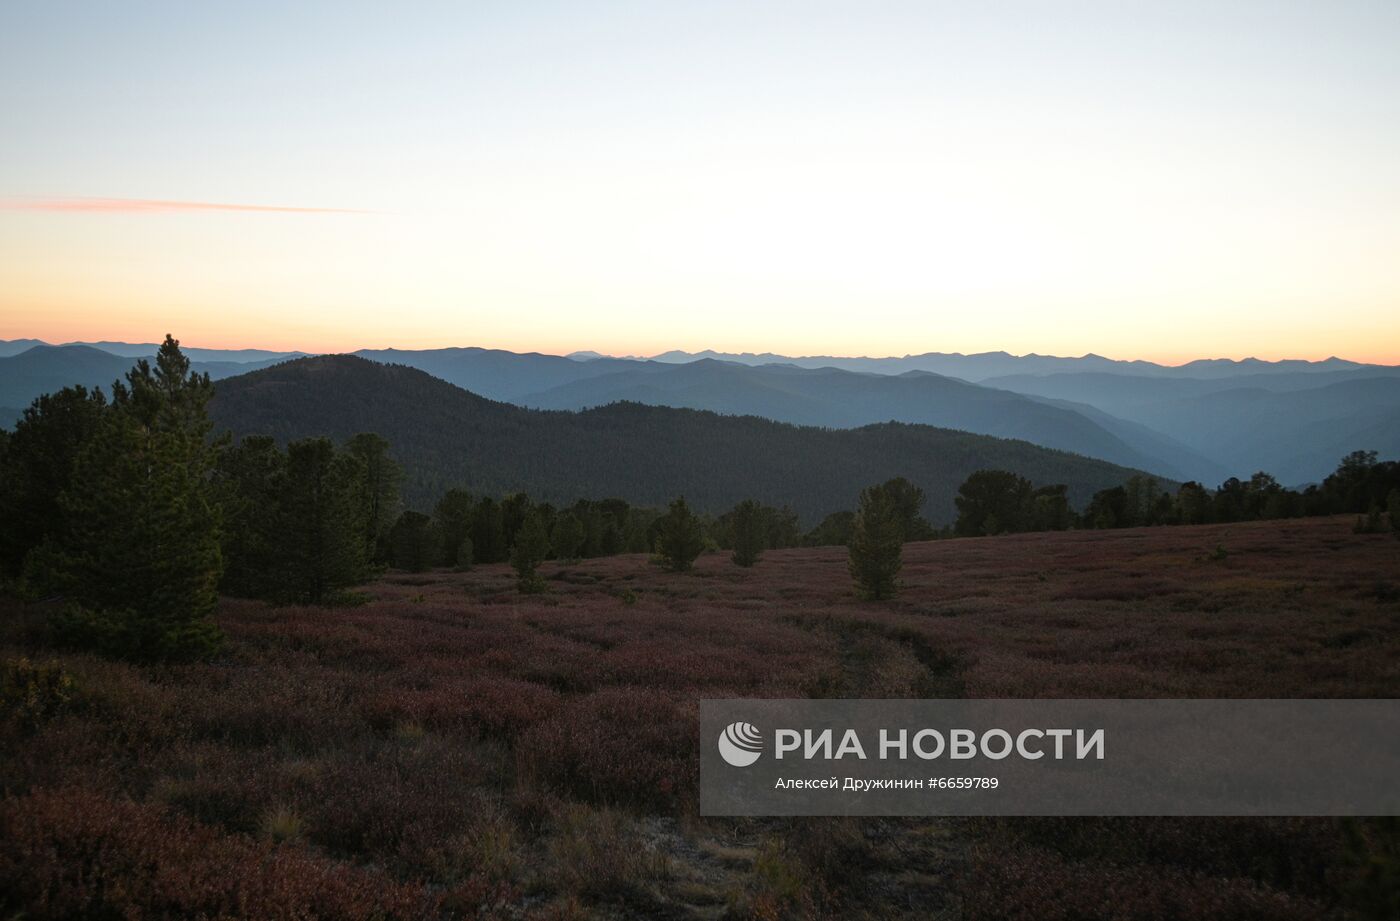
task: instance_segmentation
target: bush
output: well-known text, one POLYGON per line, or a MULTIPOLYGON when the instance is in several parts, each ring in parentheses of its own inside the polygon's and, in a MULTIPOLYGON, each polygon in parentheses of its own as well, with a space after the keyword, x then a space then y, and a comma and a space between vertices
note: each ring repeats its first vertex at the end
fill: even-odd
POLYGON ((118 917, 299 918, 343 919, 432 917, 441 898, 427 895, 421 887, 399 884, 379 872, 340 865, 287 848, 258 843, 243 836, 221 834, 148 805, 109 799, 86 790, 39 791, 0 802, 0 908, 4 915, 38 919, 92 919, 118 917))
POLYGON ((33 731, 41 723, 65 709, 72 701, 74 693, 74 682, 57 661, 36 665, 23 657, 6 663, 0 673, 0 720, 16 723, 23 731, 33 731))

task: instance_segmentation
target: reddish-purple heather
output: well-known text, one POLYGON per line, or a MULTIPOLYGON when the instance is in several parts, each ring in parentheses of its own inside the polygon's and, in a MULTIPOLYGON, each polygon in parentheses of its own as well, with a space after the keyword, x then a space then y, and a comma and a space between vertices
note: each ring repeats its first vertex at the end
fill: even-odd
MULTIPOLYGON (((45 918, 109 912, 127 916, 438 917, 457 911, 566 912, 605 902, 640 917, 677 906, 696 846, 672 847, 669 871, 636 862, 645 821, 677 819, 696 842, 720 835, 695 814, 697 700, 722 696, 1235 697, 1397 696, 1400 679, 1400 540, 1353 533, 1350 518, 1038 535, 908 544, 898 600, 871 604, 854 598, 841 547, 768 552, 753 570, 734 567, 724 553, 703 555, 692 573, 669 574, 638 555, 543 566, 549 593, 522 597, 507 566, 380 578, 356 608, 277 607, 226 598, 217 616, 230 641, 225 659, 205 664, 143 669, 79 655, 52 655, 42 644, 44 607, 2 603, 0 649, 5 658, 58 659, 77 682, 70 709, 29 732, 10 725, 0 763, 0 910, 45 918)), ((1331 917, 1347 874, 1342 831, 1330 821, 1005 820, 955 824, 958 869, 940 880, 971 918, 1331 917)), ((881 915, 895 897, 840 874, 847 862, 895 873, 919 850, 921 823, 870 823, 901 846, 818 822, 772 822, 746 828, 778 849, 720 862, 734 911, 758 917, 881 915)))

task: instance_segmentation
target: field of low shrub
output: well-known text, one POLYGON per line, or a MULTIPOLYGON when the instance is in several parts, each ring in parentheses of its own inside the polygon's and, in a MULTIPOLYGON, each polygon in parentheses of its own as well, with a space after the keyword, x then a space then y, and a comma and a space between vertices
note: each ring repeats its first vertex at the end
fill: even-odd
POLYGON ((1354 534, 1350 518, 1045 534, 908 544, 896 601, 857 601, 839 548, 769 551, 752 570, 707 553, 689 573, 667 573, 638 555, 542 566, 547 592, 520 596, 508 566, 383 576, 354 607, 299 607, 223 599, 216 619, 229 640, 222 658, 203 664, 140 667, 55 651, 47 634, 48 605, 0 600, 0 918, 604 918, 1329 919, 1385 917, 1395 878, 1396 826, 1382 822, 1287 819, 720 820, 697 816, 697 700, 706 697, 1396 697, 1400 686, 1400 543, 1387 535, 1354 534))

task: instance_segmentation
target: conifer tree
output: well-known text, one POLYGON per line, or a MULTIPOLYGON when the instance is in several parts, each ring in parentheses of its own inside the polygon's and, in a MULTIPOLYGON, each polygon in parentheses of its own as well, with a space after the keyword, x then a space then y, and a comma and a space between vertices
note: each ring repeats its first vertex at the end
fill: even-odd
POLYGON ((549 532, 543 515, 536 509, 529 509, 517 530, 515 544, 512 550, 510 561, 518 576, 518 589, 523 593, 536 593, 544 591, 545 586, 535 570, 548 554, 550 545, 549 532))
POLYGON ((690 510, 683 497, 679 497, 670 504, 668 512, 658 523, 658 532, 656 542, 656 552, 662 563, 673 571, 687 571, 704 548, 703 532, 699 521, 690 510))
POLYGON ((877 486, 862 491, 859 507, 854 520, 854 529, 849 550, 849 571, 854 580, 858 595, 867 600, 882 600, 894 597, 897 591, 896 577, 902 565, 902 546, 904 539, 904 529, 899 508, 889 492, 877 486))
POLYGON ((766 546, 766 530, 761 507, 752 499, 740 502, 731 513, 731 521, 733 545, 732 562, 743 567, 751 567, 757 562, 766 546))
POLYGON ((143 358, 113 389, 112 405, 76 462, 71 485, 60 498, 62 528, 37 568, 51 585, 66 595, 71 603, 55 624, 61 638, 119 657, 145 661, 203 657, 217 650, 221 637, 211 618, 222 568, 217 509, 211 498, 207 404, 214 391, 207 375, 193 374, 176 341, 167 335, 153 366, 143 358))
MULTIPOLYGON (((470 538, 475 504, 469 492, 459 488, 448 489, 435 505, 433 513, 433 522, 442 542, 442 562, 449 566, 459 566, 459 555, 465 541, 470 538)), ((470 557, 464 561, 468 567, 473 562, 470 557)))
POLYGON ((494 563, 508 559, 508 552, 503 525, 501 507, 491 497, 485 497, 478 502, 472 517, 471 534, 476 562, 485 563, 494 563))
POLYGON ((367 573, 364 506, 358 487, 364 475, 358 458, 337 451, 327 438, 310 438, 290 443, 287 449, 287 471, 281 498, 278 530, 279 596, 289 601, 317 604, 327 601, 333 592, 363 580, 367 573))
POLYGON ((437 561, 441 545, 441 537, 430 517, 419 512, 407 510, 400 515, 390 530, 388 541, 390 553, 390 562, 394 567, 412 572, 422 572, 432 567, 437 561))
POLYGON ((102 390, 76 386, 40 396, 24 412, 7 439, 6 455, 0 463, 0 550, 0 573, 17 576, 28 553, 58 529, 60 518, 59 497, 70 487, 78 456, 102 423, 108 403, 102 390))
POLYGON ((239 444, 220 444, 214 471, 214 490, 222 515, 222 551, 225 567, 222 589, 229 594, 245 597, 268 597, 275 592, 280 514, 287 460, 271 436, 247 436, 239 444))
POLYGON ((348 453, 359 461, 361 473, 358 489, 365 534, 366 559, 372 562, 384 562, 387 552, 386 539, 398 508, 400 487, 403 479, 402 468, 391 458, 389 442, 379 434, 361 433, 350 439, 346 447, 348 453))
POLYGON ((555 524, 552 539, 553 550, 557 558, 563 560, 576 560, 585 538, 584 525, 573 512, 565 512, 558 517, 555 524))

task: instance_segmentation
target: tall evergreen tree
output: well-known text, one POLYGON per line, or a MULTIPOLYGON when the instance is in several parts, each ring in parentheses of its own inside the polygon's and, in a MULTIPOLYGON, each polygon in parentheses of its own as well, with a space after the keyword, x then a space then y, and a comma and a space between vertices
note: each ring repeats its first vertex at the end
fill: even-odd
POLYGON ((357 457, 337 451, 327 438, 308 438, 288 444, 287 461, 278 530, 279 594, 284 600, 317 604, 326 601, 335 590, 357 583, 367 575, 365 508, 359 488, 364 475, 357 457))
POLYGON ((481 499, 478 503, 472 517, 471 537, 473 544, 476 563, 497 563, 507 559, 509 546, 506 542, 500 505, 488 496, 481 499))
POLYGON ((848 569, 854 581, 858 595, 868 600, 892 599, 897 591, 896 577, 902 566, 902 546, 904 539, 904 524, 899 506, 890 492, 877 486, 862 491, 859 507, 855 515, 853 536, 850 544, 848 569))
POLYGON ((703 530, 700 522, 690 510, 683 497, 679 497, 671 503, 667 514, 659 520, 656 551, 663 564, 673 571, 687 571, 704 548, 703 530))
POLYGON ((919 512, 925 501, 925 492, 903 477, 896 477, 876 487, 885 492, 887 500, 893 509, 905 541, 925 540, 932 536, 932 528, 919 512))
POLYGON ((574 560, 578 557, 585 538, 585 531, 583 523, 573 511, 567 511, 557 517, 553 530, 552 544, 556 558, 563 560, 574 560))
POLYGON ((58 529, 60 518, 59 496, 70 488, 78 456, 101 425, 108 404, 103 391, 79 386, 40 396, 26 409, 7 440, 7 449, 0 463, 0 551, 0 573, 18 575, 27 554, 58 529))
POLYGON ((366 559, 373 562, 384 562, 387 552, 386 539, 399 505, 399 492, 403 477, 402 468, 390 457, 390 444, 385 438, 373 433, 360 433, 351 438, 347 444, 347 452, 359 461, 361 473, 358 489, 365 534, 366 559))
POLYGON ((550 547, 549 531, 543 514, 537 509, 531 509, 526 514, 516 533, 516 538, 510 561, 518 576, 518 588, 523 593, 535 593, 543 591, 545 587, 543 580, 537 575, 537 568, 547 555, 550 547))
POLYGON ((969 476, 960 487, 955 500, 959 513, 953 530, 960 536, 979 536, 1027 530, 1028 523, 1033 513, 1034 490, 1030 481, 1012 472, 1000 470, 980 470, 969 476))
POLYGON ((222 549, 225 565, 222 589, 230 594, 246 597, 268 597, 275 592, 280 514, 287 460, 270 436, 248 436, 239 444, 223 444, 218 449, 214 475, 214 490, 222 515, 222 549))
POLYGON ((459 561, 458 557, 465 541, 470 538, 475 504, 473 498, 466 490, 455 488, 448 490, 435 505, 433 513, 434 524, 442 542, 441 561, 448 566, 459 566, 461 561, 470 567, 472 560, 459 561))
POLYGON ((394 567, 412 572, 422 572, 432 567, 437 562, 441 548, 441 538, 432 518, 419 512, 406 509, 398 518, 390 530, 389 538, 390 562, 394 567))
POLYGON ((207 375, 193 374, 176 341, 167 335, 153 366, 143 358, 113 389, 112 405, 77 459, 71 485, 60 498, 62 526, 38 570, 72 602, 55 625, 62 638, 114 655, 137 660, 162 660, 206 656, 217 649, 221 636, 211 619, 222 569, 217 509, 211 499, 207 404, 214 391, 207 375))
POLYGON ((742 567, 751 567, 757 562, 766 546, 766 530, 761 507, 756 501, 749 499, 739 503, 731 513, 731 521, 733 548, 732 561, 742 567))

